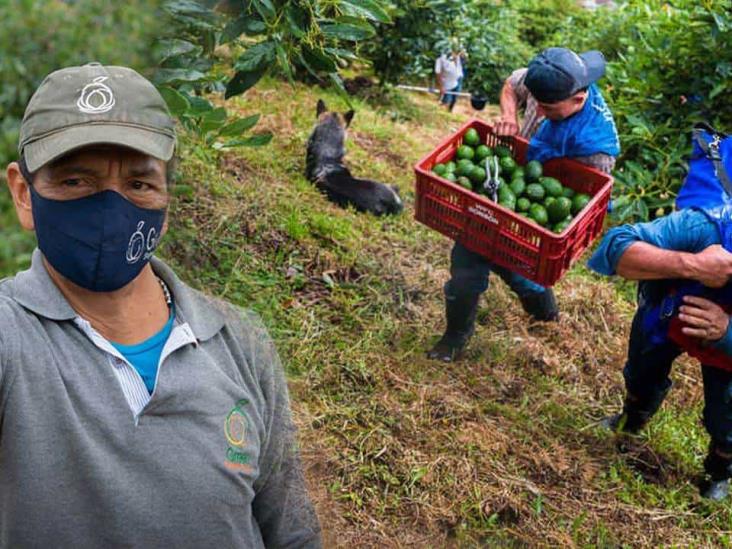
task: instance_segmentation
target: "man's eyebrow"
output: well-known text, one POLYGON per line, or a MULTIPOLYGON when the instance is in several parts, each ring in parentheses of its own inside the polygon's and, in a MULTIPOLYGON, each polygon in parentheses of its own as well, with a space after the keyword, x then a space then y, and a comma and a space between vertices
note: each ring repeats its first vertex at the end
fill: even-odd
POLYGON ((154 167, 149 165, 147 166, 142 166, 134 167, 130 168, 129 172, 129 176, 134 177, 142 177, 154 175, 161 175, 162 172, 154 167))
POLYGON ((60 164, 58 165, 51 165, 50 170, 54 176, 60 176, 70 174, 78 174, 96 176, 100 173, 96 170, 85 165, 68 164, 66 165, 60 164))

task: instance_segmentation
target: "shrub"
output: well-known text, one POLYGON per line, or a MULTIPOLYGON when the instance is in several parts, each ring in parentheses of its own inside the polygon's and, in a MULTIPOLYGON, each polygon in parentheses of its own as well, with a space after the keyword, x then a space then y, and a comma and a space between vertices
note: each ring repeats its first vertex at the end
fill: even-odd
POLYGON ((396 83, 403 79, 408 81, 427 80, 432 76, 435 60, 440 54, 449 51, 451 40, 457 39, 468 54, 465 88, 496 99, 504 80, 513 70, 524 65, 533 51, 519 36, 519 14, 514 9, 494 0, 467 0, 463 2, 449 2, 433 0, 392 0, 393 26, 380 26, 378 36, 364 45, 364 54, 373 64, 374 70, 382 83, 396 83))
POLYGON ((234 147, 266 145, 273 136, 269 133, 246 136, 260 118, 256 113, 243 118, 231 118, 225 107, 214 105, 206 95, 223 91, 225 99, 242 94, 255 85, 265 74, 272 73, 291 80, 296 78, 331 83, 346 94, 338 71, 351 60, 357 59, 355 43, 376 35, 373 23, 389 23, 390 19, 380 0, 263 0, 217 2, 205 0, 168 0, 163 6, 171 18, 170 29, 159 50, 160 66, 155 74, 155 79, 171 110, 181 121, 202 154, 215 157, 215 151, 234 147))
POLYGON ((609 104, 615 115, 623 150, 616 176, 616 215, 618 219, 647 219, 671 211, 676 194, 685 174, 687 157, 690 151, 690 130, 695 122, 705 119, 721 129, 732 130, 732 50, 728 47, 732 39, 732 1, 701 2, 690 0, 664 1, 660 0, 642 1, 632 0, 616 10, 598 13, 597 24, 584 35, 580 49, 591 47, 602 49, 610 60, 607 77, 601 83, 609 104))

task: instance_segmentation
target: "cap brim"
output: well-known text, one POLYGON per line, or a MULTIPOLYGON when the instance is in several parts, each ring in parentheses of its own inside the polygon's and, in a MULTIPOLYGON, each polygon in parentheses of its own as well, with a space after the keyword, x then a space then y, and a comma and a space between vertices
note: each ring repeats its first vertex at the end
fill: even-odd
POLYGON ((114 124, 96 124, 71 127, 28 144, 23 149, 23 154, 29 171, 34 172, 46 164, 65 155, 74 150, 91 145, 117 145, 130 148, 167 162, 172 158, 175 147, 175 140, 173 136, 145 129, 145 128, 114 124))
POLYGON ((593 50, 580 54, 579 56, 585 64, 587 72, 587 81, 583 83, 581 87, 586 87, 603 77, 605 73, 606 63, 604 56, 600 51, 593 50))

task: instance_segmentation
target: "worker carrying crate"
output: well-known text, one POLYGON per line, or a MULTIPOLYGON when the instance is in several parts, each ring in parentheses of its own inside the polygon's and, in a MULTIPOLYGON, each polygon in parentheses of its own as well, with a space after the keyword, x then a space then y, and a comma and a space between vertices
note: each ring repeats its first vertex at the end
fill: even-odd
POLYGON ((492 126, 473 119, 416 165, 417 194, 416 219, 456 241, 451 253, 450 279, 445 286, 447 326, 444 334, 427 356, 450 363, 458 357, 473 332, 480 295, 487 290, 491 271, 495 271, 520 298, 524 310, 537 320, 550 321, 558 319, 558 307, 551 287, 601 232, 612 186, 611 170, 620 151, 614 119, 595 82, 605 74, 605 60, 601 52, 593 51, 579 55, 566 48, 550 48, 538 54, 525 69, 516 70, 506 81, 501 94, 501 118, 492 126), (520 107, 524 109, 523 123, 519 126, 517 114, 520 107))

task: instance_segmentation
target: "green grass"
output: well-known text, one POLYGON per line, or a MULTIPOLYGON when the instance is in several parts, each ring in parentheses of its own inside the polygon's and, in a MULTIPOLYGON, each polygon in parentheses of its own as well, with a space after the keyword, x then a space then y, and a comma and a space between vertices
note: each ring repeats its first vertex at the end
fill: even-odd
MULTIPOLYGON (((428 361, 423 354, 443 329, 442 285, 447 278, 449 241, 413 221, 413 163, 464 120, 464 115, 440 112, 433 101, 417 96, 391 96, 387 107, 356 99, 356 115, 350 133, 347 160, 354 173, 399 185, 407 208, 401 217, 381 219, 337 208, 303 178, 305 142, 315 119, 315 102, 322 96, 333 109, 348 110, 345 102, 329 91, 268 81, 226 106, 243 114, 262 112, 261 126, 276 133, 269 148, 234 150, 218 160, 183 138, 181 174, 170 228, 162 253, 189 284, 260 312, 275 338, 287 368, 306 472, 329 544, 348 546, 471 546, 532 547, 729 546, 730 504, 713 505, 700 501, 694 484, 708 440, 699 423, 702 395, 699 368, 687 360, 677 365, 673 392, 644 435, 619 451, 615 440, 595 425, 601 417, 619 408, 623 394, 621 373, 634 296, 632 285, 610 283, 577 265, 556 288, 564 318, 556 325, 531 324, 510 292, 496 279, 482 302, 478 328, 463 362, 445 365, 428 361)), ((0 269, 10 273, 25 261, 2 257, 0 269)), ((0 213, 3 228, 13 221, 7 213, 0 213)))

